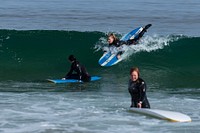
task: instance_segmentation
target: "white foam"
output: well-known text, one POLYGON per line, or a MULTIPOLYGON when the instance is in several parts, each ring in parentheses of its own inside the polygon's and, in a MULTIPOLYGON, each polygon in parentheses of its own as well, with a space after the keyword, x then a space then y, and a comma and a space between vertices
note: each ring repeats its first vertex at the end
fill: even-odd
POLYGON ((168 37, 163 37, 156 35, 152 36, 146 36, 139 41, 139 44, 135 45, 133 45, 129 48, 132 48, 128 51, 133 51, 131 52, 135 53, 143 51, 149 52, 159 50, 157 49, 162 49, 166 46, 168 46, 170 41, 172 41, 172 38, 171 38, 167 36, 168 37))
MULTIPOLYGON (((141 39, 137 45, 133 45, 126 47, 122 48, 126 51, 127 51, 123 56, 122 58, 127 58, 131 55, 139 52, 150 52, 155 51, 160 49, 164 49, 165 47, 170 45, 170 42, 172 42, 177 40, 181 37, 179 36, 180 37, 165 36, 161 36, 154 34, 156 35, 150 36, 146 36, 141 39)), ((106 49, 106 48, 108 49, 106 38, 103 37, 99 39, 98 43, 94 46, 95 52, 96 52, 102 49, 106 49)))

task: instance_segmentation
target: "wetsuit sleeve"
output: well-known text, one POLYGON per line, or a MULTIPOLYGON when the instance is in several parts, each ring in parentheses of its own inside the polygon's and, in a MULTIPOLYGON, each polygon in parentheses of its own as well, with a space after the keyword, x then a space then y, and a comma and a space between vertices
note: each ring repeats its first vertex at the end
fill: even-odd
POLYGON ((146 83, 143 81, 142 80, 140 87, 139 86, 140 96, 139 101, 142 101, 143 102, 146 95, 146 83))
POLYGON ((125 44, 126 45, 136 44, 137 43, 135 39, 129 39, 131 40, 124 41, 120 41, 117 43, 117 47, 118 47, 125 44))
POLYGON ((128 44, 127 43, 126 41, 118 41, 116 45, 118 47, 124 44, 128 44))
POLYGON ((126 44, 127 45, 133 45, 131 44, 136 45, 137 41, 135 39, 131 39, 127 41, 126 44))
POLYGON ((82 72, 80 64, 77 63, 76 66, 78 70, 77 73, 79 76, 79 80, 83 79, 82 78, 82 72))
POLYGON ((132 85, 131 80, 129 80, 128 85, 128 90, 131 90, 132 88, 131 83, 132 85))
POLYGON ((70 70, 65 76, 65 78, 70 77, 68 76, 72 75, 74 68, 73 69, 73 65, 72 63, 70 70))

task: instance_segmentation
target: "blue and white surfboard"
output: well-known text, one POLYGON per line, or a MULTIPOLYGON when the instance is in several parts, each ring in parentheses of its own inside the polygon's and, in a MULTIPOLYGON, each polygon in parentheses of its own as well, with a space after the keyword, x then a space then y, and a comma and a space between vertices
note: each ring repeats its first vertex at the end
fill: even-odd
POLYGON ((119 40, 123 41, 127 41, 128 40, 137 38, 139 34, 143 29, 143 27, 139 27, 126 34, 119 40))
MULTIPOLYGON (((58 79, 47 79, 47 81, 58 84, 59 83, 73 83, 84 82, 76 79, 64 79, 66 80, 58 79)), ((101 77, 97 76, 92 76, 91 79, 91 81, 96 81, 101 79, 101 77)))
MULTIPOLYGON (((108 67, 114 65, 123 60, 124 59, 120 58, 118 60, 118 53, 122 50, 118 50, 118 52, 114 52, 113 54, 112 50, 107 51, 109 52, 104 53, 102 57, 99 60, 99 64, 102 66, 106 66, 108 67)), ((137 38, 139 34, 143 29, 143 27, 139 27, 126 34, 119 40, 124 41, 128 41, 126 40, 137 38)), ((117 48, 120 49, 124 49, 122 48, 123 46, 123 45, 117 48)))
POLYGON ((99 64, 102 66, 111 66, 116 64, 122 60, 121 58, 119 59, 117 58, 117 54, 113 54, 109 51, 110 52, 106 52, 99 60, 99 64))

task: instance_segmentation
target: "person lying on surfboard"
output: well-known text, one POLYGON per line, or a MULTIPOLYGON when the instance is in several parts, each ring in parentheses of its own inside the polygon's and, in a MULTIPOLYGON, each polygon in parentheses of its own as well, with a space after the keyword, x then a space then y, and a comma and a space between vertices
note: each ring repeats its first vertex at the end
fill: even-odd
POLYGON ((68 58, 68 59, 71 63, 71 67, 69 72, 68 72, 64 78, 62 78, 63 80, 68 79, 75 79, 80 80, 84 82, 89 82, 91 79, 91 77, 84 66, 79 63, 74 56, 75 55, 70 55, 68 58), (76 73, 73 73, 74 72, 76 73))
POLYGON ((125 45, 134 45, 138 44, 138 43, 140 39, 144 34, 146 31, 147 33, 147 29, 153 25, 151 24, 147 24, 142 30, 134 39, 130 39, 126 41, 120 40, 116 37, 114 33, 109 34, 108 37, 107 42, 108 40, 109 48, 104 48, 104 55, 107 51, 111 51, 113 53, 117 53, 117 58, 119 59, 121 56, 123 52, 123 50, 121 51, 122 50, 118 50, 118 46, 120 49, 120 46, 125 45))
POLYGON ((116 37, 114 33, 109 34, 108 37, 107 42, 108 40, 109 47, 112 46, 118 47, 125 44, 126 45, 136 45, 140 39, 144 34, 144 33, 148 31, 147 30, 151 25, 151 24, 147 24, 149 25, 146 25, 136 38, 125 41, 121 41, 116 37))
POLYGON ((145 81, 141 78, 139 77, 140 75, 139 69, 137 67, 135 68, 131 68, 130 71, 130 78, 128 86, 128 90, 131 96, 131 106, 129 107, 144 108, 150 108, 150 106, 149 102, 147 98, 146 92, 147 88, 145 81))

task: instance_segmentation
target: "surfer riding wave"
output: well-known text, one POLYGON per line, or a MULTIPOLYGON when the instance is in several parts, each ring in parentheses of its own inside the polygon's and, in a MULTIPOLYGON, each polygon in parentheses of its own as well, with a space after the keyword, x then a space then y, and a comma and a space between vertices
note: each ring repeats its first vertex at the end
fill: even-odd
POLYGON ((104 48, 103 50, 105 53, 109 51, 114 54, 115 53, 116 53, 119 55, 116 57, 120 58, 120 56, 123 52, 123 50, 124 52, 123 47, 120 46, 125 45, 134 45, 138 44, 139 41, 142 36, 143 38, 144 33, 148 31, 146 30, 153 25, 151 24, 147 24, 144 28, 143 27, 141 31, 138 35, 134 36, 133 40, 132 38, 131 38, 127 40, 122 40, 122 39, 120 40, 116 37, 114 33, 109 34, 108 37, 107 41, 108 41, 109 46, 108 48, 104 48))

